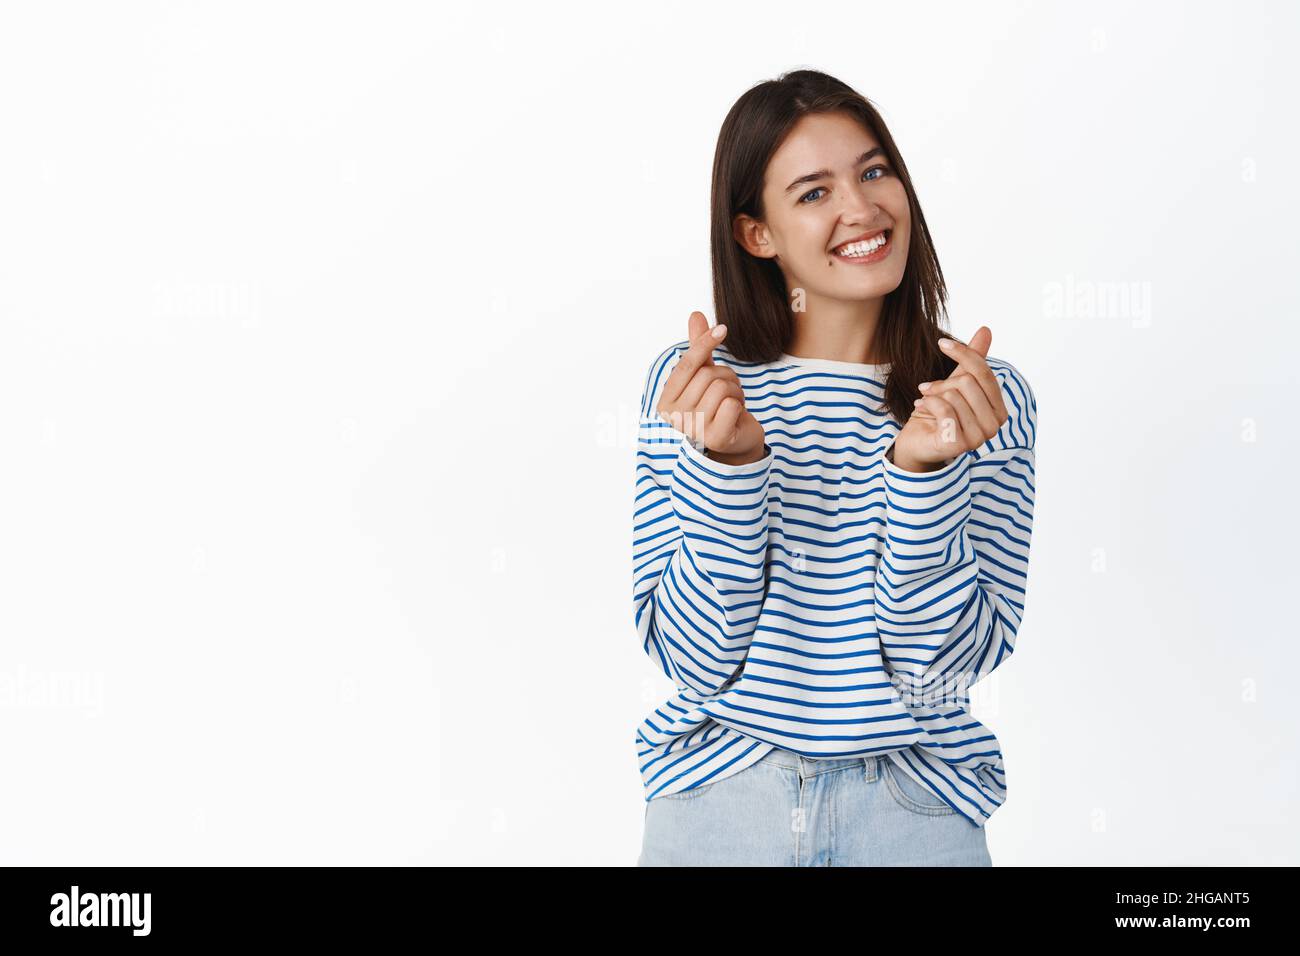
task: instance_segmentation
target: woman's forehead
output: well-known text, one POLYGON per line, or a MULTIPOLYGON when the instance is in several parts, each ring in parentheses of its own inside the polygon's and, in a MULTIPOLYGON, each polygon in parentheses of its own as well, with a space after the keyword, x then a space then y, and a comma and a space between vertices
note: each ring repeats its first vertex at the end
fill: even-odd
POLYGON ((812 114, 802 117, 773 155, 769 165, 771 180, 784 190, 787 181, 822 170, 828 171, 831 175, 852 170, 864 153, 879 146, 879 140, 857 120, 842 113, 829 114, 812 114))

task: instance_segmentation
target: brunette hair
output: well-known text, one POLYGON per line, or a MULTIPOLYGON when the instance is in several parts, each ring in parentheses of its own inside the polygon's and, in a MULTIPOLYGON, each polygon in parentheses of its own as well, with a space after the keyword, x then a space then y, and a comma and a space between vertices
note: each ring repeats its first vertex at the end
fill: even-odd
POLYGON ((907 169, 883 120, 868 99, 842 82, 820 71, 799 69, 753 86, 734 103, 722 125, 715 150, 711 192, 711 257, 716 321, 729 327, 725 348, 741 362, 774 362, 788 346, 794 333, 794 321, 784 276, 775 261, 753 256, 736 240, 732 224, 739 213, 764 220, 762 189, 768 162, 801 116, 839 111, 858 119, 878 140, 907 194, 911 225, 905 272, 898 287, 885 296, 874 348, 890 368, 884 396, 885 407, 901 425, 910 417, 920 382, 946 378, 957 365, 936 344, 945 334, 947 292, 939 262, 907 169))

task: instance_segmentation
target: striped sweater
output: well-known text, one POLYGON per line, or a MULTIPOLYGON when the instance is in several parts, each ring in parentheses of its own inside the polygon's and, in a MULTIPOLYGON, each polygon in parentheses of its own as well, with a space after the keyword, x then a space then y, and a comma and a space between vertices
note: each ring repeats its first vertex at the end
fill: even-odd
POLYGON ((969 713, 969 688, 1010 656, 1024 610, 1034 495, 1036 401, 1025 377, 1005 360, 986 358, 1001 386, 1009 417, 995 437, 931 473, 906 472, 884 457, 902 426, 882 407, 887 366, 782 356, 769 364, 742 363, 719 345, 713 360, 737 371, 749 410, 766 430, 765 457, 754 464, 728 465, 711 459, 655 413, 662 386, 689 343, 684 340, 660 353, 648 370, 640 402, 633 525, 634 620, 645 652, 674 683, 677 691, 644 719, 635 736, 646 799, 688 790, 740 772, 778 746, 813 759, 881 754, 979 827, 1008 794, 1002 754, 996 736, 969 713))

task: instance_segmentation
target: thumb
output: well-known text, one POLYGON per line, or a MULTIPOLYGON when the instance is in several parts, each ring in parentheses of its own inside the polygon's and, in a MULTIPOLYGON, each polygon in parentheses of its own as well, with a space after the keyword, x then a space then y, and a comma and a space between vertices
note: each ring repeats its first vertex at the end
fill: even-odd
POLYGON ((992 336, 991 331, 987 326, 981 326, 972 337, 969 343, 969 347, 980 353, 981 357, 987 358, 992 336))
POLYGON ((690 315, 688 321, 688 339, 692 341, 705 331, 708 327, 707 320, 701 311, 693 311, 690 315))

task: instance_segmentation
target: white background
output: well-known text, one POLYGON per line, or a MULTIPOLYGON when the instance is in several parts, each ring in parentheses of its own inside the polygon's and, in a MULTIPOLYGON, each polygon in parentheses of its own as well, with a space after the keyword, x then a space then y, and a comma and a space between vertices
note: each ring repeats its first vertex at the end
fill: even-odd
POLYGON ((1014 656, 991 678, 979 716, 998 734, 1011 795, 987 826, 995 864, 1298 864, 1296 671, 1297 259, 1296 7, 1290 4, 952 3, 805 8, 746 4, 6 4, 0 24, 0 859, 11 864, 408 863, 633 864, 644 811, 632 735, 671 687, 641 650, 632 622, 630 541, 636 403, 650 359, 684 336, 692 309, 713 316, 707 250, 709 173, 719 124, 748 86, 803 65, 838 75, 878 104, 910 167, 951 289, 952 332, 993 329, 992 352, 1026 373, 1039 401, 1037 506, 1027 611, 1014 656), (1087 295, 1118 289, 1138 298, 1089 310, 1087 295))

